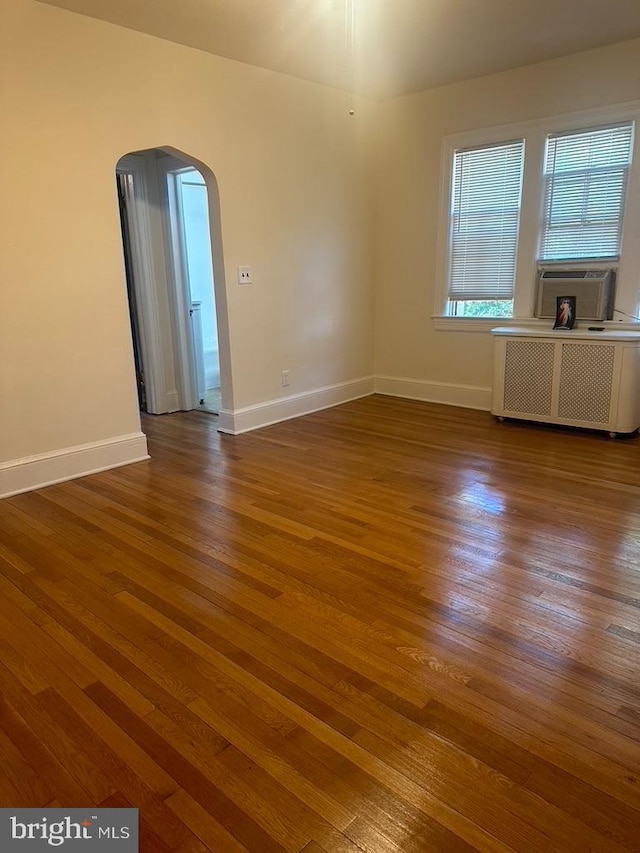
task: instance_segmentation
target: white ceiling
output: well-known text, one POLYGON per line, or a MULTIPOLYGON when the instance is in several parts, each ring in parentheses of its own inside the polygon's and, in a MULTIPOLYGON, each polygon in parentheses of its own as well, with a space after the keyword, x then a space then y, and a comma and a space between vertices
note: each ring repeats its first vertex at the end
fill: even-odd
POLYGON ((345 6, 355 2, 356 90, 371 97, 390 97, 524 65, 640 36, 640 0, 39 0, 46 3, 240 61, 340 88, 349 88, 351 79, 345 44, 345 6))

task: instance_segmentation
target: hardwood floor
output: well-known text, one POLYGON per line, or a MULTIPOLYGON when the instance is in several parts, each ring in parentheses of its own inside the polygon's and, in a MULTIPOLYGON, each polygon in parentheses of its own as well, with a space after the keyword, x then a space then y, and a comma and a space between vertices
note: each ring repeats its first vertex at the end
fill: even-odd
POLYGON ((456 853, 464 851, 568 853, 640 851, 640 441, 515 423, 499 425, 487 414, 377 396, 234 438, 216 433, 216 420, 197 412, 144 419, 153 460, 8 499, 0 504, 0 804, 4 806, 138 806, 143 853, 214 851, 218 853, 456 853))

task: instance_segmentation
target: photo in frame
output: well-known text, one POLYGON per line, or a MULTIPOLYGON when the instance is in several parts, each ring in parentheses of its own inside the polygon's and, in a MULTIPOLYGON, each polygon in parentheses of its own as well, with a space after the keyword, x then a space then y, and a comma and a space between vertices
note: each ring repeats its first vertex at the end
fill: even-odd
POLYGON ((569 330, 573 329, 576 317, 576 296, 558 296, 556 299, 556 316, 553 330, 569 330))

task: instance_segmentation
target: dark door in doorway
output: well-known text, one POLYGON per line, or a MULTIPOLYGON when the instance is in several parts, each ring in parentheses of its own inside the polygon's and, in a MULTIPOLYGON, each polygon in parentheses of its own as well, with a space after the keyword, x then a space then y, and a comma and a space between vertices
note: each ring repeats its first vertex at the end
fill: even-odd
POLYGON ((132 179, 130 175, 124 174, 116 174, 118 195, 126 279, 130 320, 139 408, 143 412, 147 412, 147 405, 143 363, 141 353, 140 331, 134 281, 129 220, 127 212, 127 189, 132 179))

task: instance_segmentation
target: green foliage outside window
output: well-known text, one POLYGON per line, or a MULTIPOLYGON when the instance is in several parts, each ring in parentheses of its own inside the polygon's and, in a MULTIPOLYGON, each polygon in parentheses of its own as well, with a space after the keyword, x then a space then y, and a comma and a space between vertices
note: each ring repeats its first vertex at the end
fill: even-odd
POLYGON ((512 317, 513 313, 513 300, 488 300, 484 301, 476 300, 460 300, 450 302, 450 314, 454 316, 463 317, 473 317, 496 318, 512 317))

